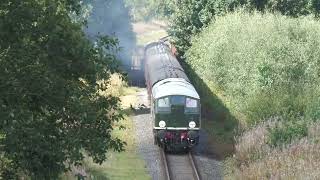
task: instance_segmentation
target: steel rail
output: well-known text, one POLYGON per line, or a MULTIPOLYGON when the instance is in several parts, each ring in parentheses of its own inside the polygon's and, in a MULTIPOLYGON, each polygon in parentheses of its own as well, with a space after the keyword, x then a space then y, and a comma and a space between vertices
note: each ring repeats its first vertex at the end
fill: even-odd
MULTIPOLYGON (((161 149, 161 154, 164 170, 165 175, 165 179, 170 180, 174 180, 172 172, 173 167, 170 167, 170 166, 168 162, 168 157, 164 151, 165 150, 161 149)), ((197 167, 192 154, 190 151, 186 156, 188 156, 188 158, 187 158, 189 162, 185 162, 186 166, 187 164, 191 165, 193 179, 196 180, 200 180, 200 177, 198 172, 197 167)))
POLYGON ((164 168, 165 177, 167 180, 171 180, 168 166, 167 160, 164 149, 159 150, 161 151, 162 160, 164 168))
POLYGON ((194 172, 194 176, 196 180, 200 180, 200 178, 197 168, 196 164, 194 160, 194 158, 191 152, 189 152, 189 155, 188 153, 190 161, 192 166, 192 168, 194 172))

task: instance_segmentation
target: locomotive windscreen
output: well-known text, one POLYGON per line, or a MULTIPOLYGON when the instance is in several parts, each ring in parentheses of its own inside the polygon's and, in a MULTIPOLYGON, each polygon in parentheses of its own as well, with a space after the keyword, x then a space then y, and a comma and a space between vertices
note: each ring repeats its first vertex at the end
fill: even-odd
POLYGON ((189 82, 190 82, 183 69, 177 60, 172 54, 170 49, 167 45, 162 42, 156 42, 150 44, 146 46, 145 51, 145 62, 146 80, 149 84, 151 87, 156 83, 164 79, 171 78, 182 78, 189 82))

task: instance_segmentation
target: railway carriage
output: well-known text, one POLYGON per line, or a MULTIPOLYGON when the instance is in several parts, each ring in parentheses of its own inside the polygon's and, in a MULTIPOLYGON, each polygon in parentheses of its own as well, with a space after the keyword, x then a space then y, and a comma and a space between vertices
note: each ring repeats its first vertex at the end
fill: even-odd
POLYGON ((148 44, 145 48, 144 58, 145 62, 145 76, 151 107, 151 114, 154 124, 153 131, 155 144, 157 144, 169 150, 180 148, 187 149, 199 143, 199 131, 201 127, 200 102, 200 97, 191 83, 180 64, 172 53, 168 45, 161 41, 159 42, 155 42, 148 44))

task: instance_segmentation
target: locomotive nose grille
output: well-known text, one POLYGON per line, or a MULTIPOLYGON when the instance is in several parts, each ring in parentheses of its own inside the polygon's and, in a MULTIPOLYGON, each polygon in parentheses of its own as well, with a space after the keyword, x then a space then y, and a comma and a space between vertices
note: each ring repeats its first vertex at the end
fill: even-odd
POLYGON ((171 108, 171 112, 174 114, 178 114, 176 115, 180 114, 183 114, 184 112, 184 106, 172 105, 171 108))

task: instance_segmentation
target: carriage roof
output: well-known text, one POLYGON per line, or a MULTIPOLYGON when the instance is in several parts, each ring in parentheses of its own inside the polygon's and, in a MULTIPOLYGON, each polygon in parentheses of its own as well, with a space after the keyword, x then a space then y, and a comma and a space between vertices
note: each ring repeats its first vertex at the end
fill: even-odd
POLYGON ((183 69, 177 60, 172 54, 169 47, 165 44, 162 42, 155 42, 146 46, 145 51, 145 56, 146 70, 148 74, 148 80, 152 87, 153 86, 158 82, 165 79, 170 78, 180 78, 186 80, 187 82, 191 82, 190 81, 185 73, 183 69))

